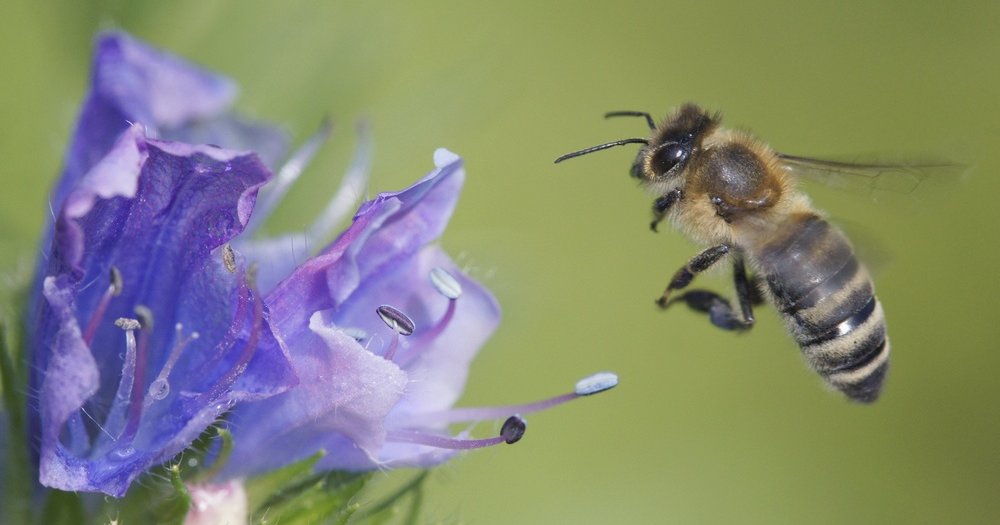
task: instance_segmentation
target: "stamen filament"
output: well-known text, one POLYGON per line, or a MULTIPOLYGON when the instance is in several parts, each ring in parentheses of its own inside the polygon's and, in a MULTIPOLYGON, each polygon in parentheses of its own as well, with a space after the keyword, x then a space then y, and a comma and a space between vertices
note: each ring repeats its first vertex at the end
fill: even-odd
POLYGON ((83 339, 88 346, 92 344, 94 338, 97 330, 106 312, 112 298, 121 294, 123 287, 123 281, 120 272, 116 267, 112 266, 110 270, 110 281, 108 289, 103 294, 89 320, 83 335, 83 339))
POLYGON ((249 295, 249 299, 253 301, 252 322, 249 336, 240 356, 226 374, 213 384, 212 388, 199 396, 199 402, 204 402, 205 399, 214 400, 219 399, 236 381, 245 370, 256 351, 263 325, 263 303, 256 293, 244 288, 249 295))
POLYGON ((504 423, 498 436, 492 438, 476 439, 468 439, 445 436, 414 430, 402 430, 390 431, 387 435, 387 440, 395 442, 411 443, 444 449, 463 450, 489 447, 503 443, 512 444, 520 440, 523 436, 526 429, 526 422, 518 414, 509 417, 504 423))
MULTIPOLYGON (((126 351, 118 388, 114 400, 112 411, 105 420, 105 426, 109 428, 113 425, 117 425, 121 420, 123 411, 128 415, 124 417, 131 417, 130 393, 133 389, 135 374, 137 347, 137 341, 135 335, 135 331, 140 329, 140 324, 136 319, 120 318, 114 324, 125 331, 126 345, 126 351)), ((125 426, 114 440, 116 442, 123 438, 127 439, 128 425, 130 424, 126 421, 125 426)))
POLYGON ((447 309, 441 319, 437 322, 427 331, 419 335, 415 343, 410 346, 410 351, 401 356, 399 363, 400 367, 405 367, 410 364, 425 350, 431 346, 431 342, 443 332, 453 318, 457 308, 457 300, 449 300, 447 309))
POLYGON ((477 439, 464 439, 447 437, 408 430, 396 431, 387 433, 387 440, 394 442, 410 443, 445 449, 461 450, 470 449, 483 448, 504 443, 504 438, 499 436, 491 438, 477 439))
POLYGON ((144 402, 144 408, 156 401, 164 399, 169 393, 170 387, 168 379, 169 375, 179 358, 183 349, 189 344, 200 337, 199 332, 192 332, 188 337, 183 337, 183 326, 180 322, 175 325, 176 341, 166 362, 154 381, 149 386, 144 402))
POLYGON ((290 188, 313 158, 331 134, 333 127, 330 119, 324 119, 320 127, 302 146, 298 148, 279 170, 272 182, 263 189, 254 208, 254 212, 249 223, 245 229, 243 235, 248 238, 254 234, 257 230, 271 214, 290 188))
MULTIPOLYGON (((133 440, 138 430, 143 408, 143 388, 145 384, 145 378, 148 367, 148 359, 149 341, 153 326, 152 315, 148 308, 138 305, 135 310, 140 322, 138 343, 135 347, 134 356, 134 377, 132 382, 125 429, 120 438, 122 442, 129 443, 133 440)), ((126 334, 134 338, 134 330, 129 330, 126 334)))
POLYGON ((396 334, 392 339, 389 348, 385 352, 383 356, 387 361, 392 361, 399 346, 399 343, 401 336, 400 334, 396 334))
POLYGON ((516 405, 489 407, 473 407, 455 408, 450 410, 434 413, 420 415, 420 421, 427 423, 452 423, 474 421, 480 421, 505 417, 513 413, 532 413, 547 409, 581 397, 574 393, 568 393, 547 399, 535 402, 516 405))
POLYGON ((497 419, 516 413, 531 413, 550 408, 578 398, 593 395, 614 388, 618 381, 617 375, 610 372, 600 372, 587 377, 577 382, 572 392, 535 402, 517 405, 490 407, 477 407, 455 408, 449 410, 419 415, 418 421, 423 424, 440 424, 497 419))
POLYGON ((431 270, 429 275, 431 283, 438 292, 449 300, 447 308, 443 316, 427 331, 421 334, 411 347, 411 351, 400 358, 399 365, 404 368, 409 365, 420 355, 423 350, 431 347, 431 342, 442 334, 453 318, 457 308, 457 300, 462 294, 461 284, 448 272, 442 268, 436 267, 431 270))
POLYGON ((332 236, 333 231, 355 208, 355 204, 364 191, 372 159, 372 141, 367 124, 363 121, 357 125, 358 142, 350 164, 334 196, 305 233, 310 246, 320 246, 323 241, 332 236))

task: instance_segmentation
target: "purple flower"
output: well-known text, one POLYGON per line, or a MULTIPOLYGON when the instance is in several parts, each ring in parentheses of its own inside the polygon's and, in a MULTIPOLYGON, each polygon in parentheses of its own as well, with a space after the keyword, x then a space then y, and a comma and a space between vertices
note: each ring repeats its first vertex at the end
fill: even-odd
POLYGON ((71 144, 63 175, 52 193, 53 224, 46 236, 47 256, 39 263, 37 293, 31 302, 32 372, 32 434, 38 454, 40 482, 63 490, 100 491, 120 497, 139 474, 184 449, 212 422, 239 401, 270 396, 297 384, 288 356, 267 321, 268 310, 249 278, 244 258, 230 258, 227 246, 247 225, 258 189, 272 176, 257 154, 151 138, 212 136, 214 143, 272 153, 285 148, 283 135, 267 127, 250 124, 225 114, 236 93, 232 82, 152 49, 122 34, 108 34, 98 39, 91 87, 71 144))
POLYGON ((442 149, 435 156, 437 170, 403 192, 382 194, 362 207, 350 228, 320 254, 300 267, 266 297, 276 325, 290 349, 300 386, 284 395, 238 407, 231 420, 235 449, 226 472, 243 474, 259 472, 297 460, 324 448, 328 453, 318 465, 324 468, 366 469, 390 463, 427 464, 441 460, 440 452, 389 439, 394 428, 411 428, 414 416, 448 409, 461 394, 472 358, 499 323, 499 307, 487 290, 461 273, 441 249, 427 245, 443 231, 457 199, 464 175, 459 158, 442 149), (377 312, 384 303, 403 309, 414 326, 405 337, 388 327, 377 312), (461 298, 450 299, 436 290, 431 274, 453 278, 449 285, 460 287, 461 298))
POLYGON ((464 389, 470 363, 499 323, 499 307, 489 291, 464 274, 442 250, 431 243, 443 232, 456 203, 465 176, 460 158, 441 148, 434 155, 435 170, 402 192, 384 193, 361 206, 350 227, 320 253, 300 266, 265 297, 272 323, 288 347, 300 384, 295 388, 259 402, 244 403, 234 409, 229 419, 235 449, 221 472, 224 479, 261 473, 305 458, 322 450, 327 453, 315 464, 320 469, 363 470, 403 466, 430 466, 448 459, 458 450, 516 442, 524 431, 522 419, 511 415, 535 411, 613 387, 618 380, 612 373, 599 374, 578 383, 573 393, 526 405, 479 408, 452 408, 464 389), (484 440, 449 435, 448 424, 509 418, 498 436, 484 440))
POLYGON ((129 128, 95 166, 68 192, 56 218, 52 245, 44 274, 38 316, 34 323, 33 390, 37 392, 37 432, 41 483, 64 490, 101 491, 121 497, 137 474, 181 451, 210 424, 238 401, 263 398, 285 390, 297 383, 287 355, 269 325, 267 309, 248 278, 245 262, 228 258, 226 243, 238 235, 248 220, 257 189, 270 175, 254 154, 148 139, 140 123, 129 128))
POLYGON ((117 33, 98 40, 93 80, 60 181, 53 192, 54 223, 47 235, 48 255, 39 265, 38 292, 32 303, 32 426, 41 484, 65 490, 98 491, 121 497, 138 475, 181 452, 210 425, 226 414, 235 444, 218 479, 254 475, 325 450, 318 468, 361 470, 402 465, 428 466, 443 461, 459 450, 517 441, 525 430, 521 414, 614 387, 614 374, 599 374, 580 382, 572 393, 532 404, 489 408, 452 408, 464 389, 469 363, 499 323, 499 307, 488 291, 466 275, 432 242, 442 233, 455 205, 465 175, 459 157, 443 149, 435 153, 436 170, 402 192, 381 194, 361 207, 349 228, 310 259, 310 250, 324 240, 361 191, 369 155, 365 139, 348 176, 312 229, 267 240, 251 237, 329 131, 323 130, 287 161, 268 188, 272 167, 284 152, 285 136, 269 126, 250 123, 226 113, 236 91, 231 83, 117 33), (479 440, 448 432, 452 423, 508 418, 498 436, 479 440))

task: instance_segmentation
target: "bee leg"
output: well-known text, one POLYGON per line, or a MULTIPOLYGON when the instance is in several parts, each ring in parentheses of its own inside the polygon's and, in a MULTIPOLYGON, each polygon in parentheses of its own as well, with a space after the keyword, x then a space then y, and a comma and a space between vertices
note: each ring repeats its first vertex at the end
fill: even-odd
POLYGON ((762 299, 756 289, 751 283, 747 276, 743 259, 737 256, 734 260, 734 283, 740 307, 741 317, 737 315, 729 301, 718 294, 705 290, 691 290, 674 300, 683 301, 692 309, 707 313, 712 324, 722 329, 741 331, 751 329, 755 322, 752 306, 760 303, 762 299))
POLYGON ((672 301, 683 301, 693 310, 708 313, 710 322, 715 326, 727 330, 745 330, 751 328, 753 324, 752 318, 749 323, 738 317, 729 301, 718 294, 707 290, 691 290, 676 298, 672 301))
POLYGON ((665 309, 669 304, 669 298, 672 291, 682 289, 689 285, 696 275, 709 268, 724 256, 730 252, 730 247, 726 244, 721 244, 704 250, 695 256, 683 267, 676 272, 661 296, 656 302, 660 307, 665 309))
POLYGON ((652 209, 654 218, 650 225, 652 231, 657 232, 657 227, 659 223, 663 221, 672 206, 683 197, 682 189, 678 188, 666 193, 654 201, 652 209))
POLYGON ((754 303, 759 304, 761 300, 756 286, 752 287, 747 275, 744 262, 742 257, 736 257, 733 264, 734 270, 734 284, 742 315, 742 319, 738 320, 743 326, 743 329, 748 329, 752 327, 755 322, 752 307, 754 303))

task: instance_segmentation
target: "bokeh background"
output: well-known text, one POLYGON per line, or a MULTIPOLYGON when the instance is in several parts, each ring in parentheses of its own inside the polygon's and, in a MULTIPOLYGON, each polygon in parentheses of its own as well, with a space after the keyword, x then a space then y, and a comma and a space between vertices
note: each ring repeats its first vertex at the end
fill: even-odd
MULTIPOLYGON (((101 28, 120 28, 232 77, 242 84, 241 112, 283 124, 300 141, 328 114, 341 123, 338 133, 279 212, 280 228, 307 225, 344 169, 354 143, 351 123, 362 116, 372 121, 376 146, 372 191, 402 188, 430 169, 433 149, 444 145, 466 157, 468 176, 462 200, 442 244, 495 291, 506 319, 474 365, 464 405, 522 402, 560 393, 589 372, 611 368, 622 376, 618 390, 531 417, 529 434, 519 445, 471 453, 431 474, 422 513, 428 523, 1000 523, 1000 323, 998 319, 1000 244, 1000 4, 994 1, 920 2, 535 2, 221 2, 6 2, 0 9, 0 269, 8 275, 35 257, 46 201, 87 82, 92 37, 101 28), (637 109, 660 115, 686 100, 724 111, 727 124, 749 128, 783 152, 848 159, 856 155, 953 159, 972 166, 963 176, 921 184, 914 192, 887 196, 806 185, 815 202, 876 248, 876 286, 886 309, 893 343, 893 368, 882 398, 875 406, 857 406, 826 390, 805 365, 772 309, 759 309, 757 328, 746 334, 722 333, 688 310, 657 311, 652 302, 672 273, 698 249, 673 231, 648 231, 650 199, 626 175, 635 149, 621 148, 555 166, 551 160, 567 151, 646 132, 642 119, 601 120, 606 110, 637 109)), ((730 292, 728 274, 701 278, 700 285, 730 292)))

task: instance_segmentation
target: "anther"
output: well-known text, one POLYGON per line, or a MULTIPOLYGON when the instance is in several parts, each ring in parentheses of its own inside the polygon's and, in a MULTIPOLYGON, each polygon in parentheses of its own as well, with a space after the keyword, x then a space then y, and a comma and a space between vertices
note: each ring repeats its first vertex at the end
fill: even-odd
POLYGON ((411 335, 416 328, 412 320, 402 312, 391 306, 387 305, 382 305, 377 308, 377 312, 380 317, 387 326, 399 334, 405 336, 411 335))
POLYGON ((618 383, 618 376, 611 372, 599 372, 578 381, 575 386, 575 394, 579 396, 586 396, 596 394, 614 388, 618 383))
POLYGON ((501 428, 500 435, 507 444, 513 444, 519 441, 523 436, 526 430, 526 422, 520 415, 513 415, 505 421, 501 428))
POLYGON ((222 258, 224 266, 229 272, 235 274, 237 270, 237 266, 235 253, 233 249, 230 244, 225 244, 222 249, 222 258))
POLYGON ((170 391, 169 375, 176 363, 179 359, 181 352, 186 346, 200 337, 199 332, 193 332, 184 338, 183 329, 183 324, 177 323, 175 326, 175 337, 176 341, 168 357, 167 361, 163 366, 156 378, 149 386, 144 403, 144 407, 148 407, 152 402, 161 400, 167 397, 170 391))
POLYGON ((118 327, 126 331, 132 331, 140 329, 141 325, 139 321, 135 319, 127 318, 119 318, 113 323, 118 327))
POLYGON ((457 300, 462 294, 462 288, 459 282, 447 271, 440 267, 436 267, 430 271, 430 279, 433 285, 438 292, 445 297, 451 300, 457 300))
POLYGON ((433 341, 441 335, 454 317, 457 307, 457 301, 462 294, 461 284, 447 271, 439 267, 434 267, 429 274, 430 280, 436 291, 449 300, 447 308, 443 315, 431 328, 420 333, 418 341, 411 345, 411 351, 401 357, 399 362, 400 366, 406 366, 420 355, 420 350, 430 347, 433 341))
POLYGON ((109 271, 110 287, 111 294, 116 297, 122 294, 124 284, 121 273, 115 266, 111 266, 109 271))
POLYGON ((392 361, 399 346, 400 336, 408 336, 412 334, 415 328, 413 321, 402 312, 388 305, 382 305, 377 308, 377 313, 386 325, 397 333, 398 335, 392 339, 389 348, 384 351, 383 358, 387 360, 392 361))
POLYGON ((141 326, 144 330, 151 331, 154 326, 154 317, 152 311, 147 307, 143 305, 138 305, 133 309, 141 326))

